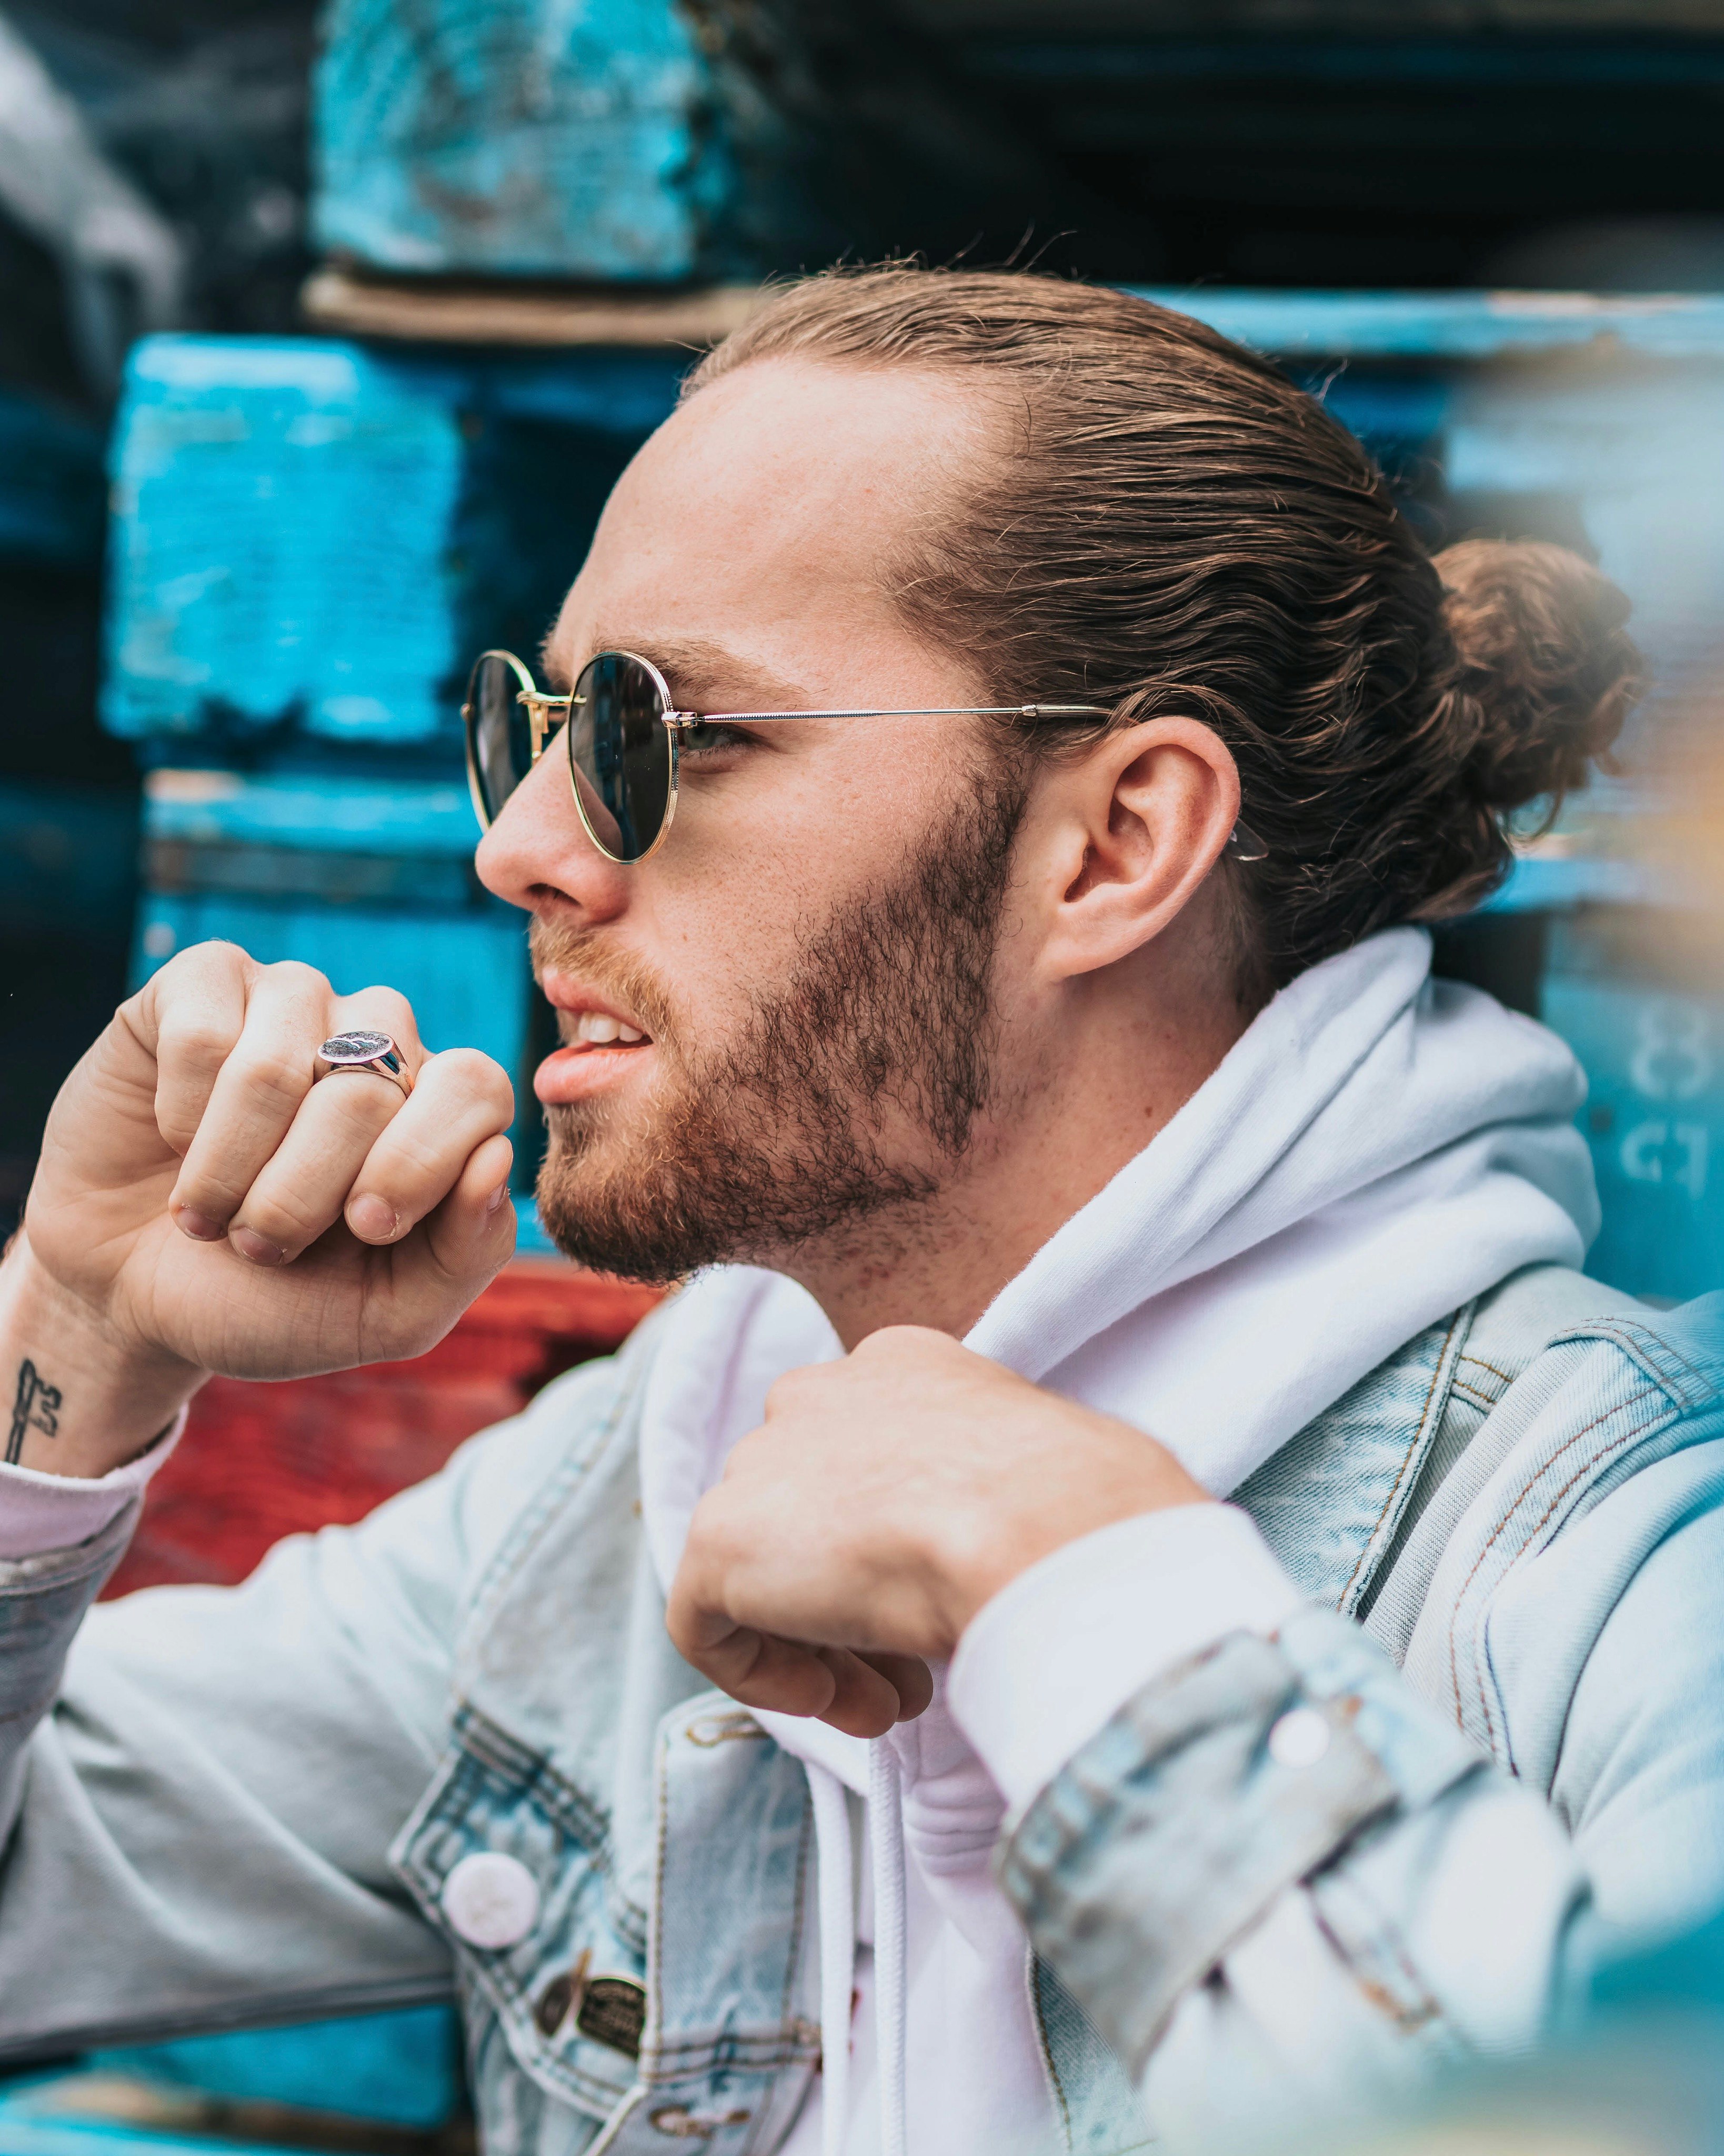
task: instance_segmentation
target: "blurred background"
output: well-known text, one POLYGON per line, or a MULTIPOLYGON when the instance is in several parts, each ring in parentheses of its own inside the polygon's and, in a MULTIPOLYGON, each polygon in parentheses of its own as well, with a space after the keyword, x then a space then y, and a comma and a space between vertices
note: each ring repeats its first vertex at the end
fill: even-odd
MULTIPOLYGON (((517 1076, 524 1259, 423 1363, 288 1387, 211 1386, 117 1585, 241 1576, 278 1532, 363 1512, 569 1363, 618 1339, 651 1298, 572 1276, 547 1254, 526 1199, 541 1143, 525 1075, 549 1038, 518 920, 476 887, 458 712, 464 661, 486 644, 533 650, 577 568, 605 492, 701 348, 743 318, 762 280, 845 256, 1025 262, 1142 287, 1279 358, 1372 444, 1434 546, 1470 534, 1553 537, 1593 557, 1631 593, 1654 687, 1622 744, 1621 768, 1525 844, 1508 887, 1440 939, 1439 965, 1556 1025, 1582 1055, 1606 1224, 1590 1269, 1656 1301, 1686 1299, 1724 1277, 1724 0, 32 0, 0 8, 0 1227, 16 1219, 54 1089, 120 998, 180 947, 211 935, 318 965, 345 991, 382 978, 411 995, 431 1045, 481 1045, 517 1076)), ((57 2156, 109 2131, 350 2147, 456 2148, 463 2135, 450 2021, 438 2010, 282 2036, 235 2035, 99 2059, 0 2101, 0 2155, 57 2156)))

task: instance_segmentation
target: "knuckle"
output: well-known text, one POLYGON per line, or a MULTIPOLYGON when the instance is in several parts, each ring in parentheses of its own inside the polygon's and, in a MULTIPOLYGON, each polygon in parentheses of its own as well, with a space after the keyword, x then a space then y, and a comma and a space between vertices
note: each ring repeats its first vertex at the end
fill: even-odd
POLYGON ((206 1013, 172 1017, 163 1030, 161 1060, 199 1074, 213 1072, 223 1066, 235 1044, 232 1029, 206 1013))
POLYGON ((817 1367, 795 1369, 781 1375, 768 1389, 765 1403, 767 1417, 793 1412, 816 1395, 823 1383, 822 1373, 817 1367))
POLYGON ((284 1046, 247 1050, 234 1054, 228 1066, 234 1081, 260 1104, 274 1104, 290 1108, 303 1098, 313 1079, 310 1052, 297 1053, 284 1046))
POLYGON ((240 1224, 257 1231, 289 1250, 310 1240, 331 1224, 331 1218, 311 1202, 308 1194, 284 1185, 272 1184, 261 1189, 254 1184, 240 1207, 240 1224))
POLYGON ((261 978, 271 988, 292 996, 320 996, 326 998, 333 993, 331 984, 324 974, 305 962, 292 959, 275 962, 260 969, 261 978))
POLYGON ((227 1220, 237 1211, 245 1194, 246 1186, 243 1177, 223 1174, 219 1163, 183 1173, 177 1193, 181 1204, 216 1220, 227 1220))
POLYGON ((500 1105, 506 1101, 512 1112, 513 1087, 506 1074, 491 1057, 475 1049, 463 1047, 442 1051, 429 1061, 434 1062, 441 1081, 450 1083, 488 1105, 500 1105))
POLYGON ((253 963, 242 947, 223 938, 209 938, 185 947, 164 963, 154 978, 160 982, 177 985, 191 978, 215 975, 233 976, 253 963))
POLYGON ((450 1166, 440 1156, 432 1139, 404 1130, 391 1132, 386 1156, 367 1166, 366 1188, 376 1188, 381 1194, 398 1194, 434 1181, 440 1183, 447 1178, 450 1166))
POLYGON ((376 1014, 380 1024, 399 1039, 404 1034, 414 1034, 416 1024, 412 1004, 402 992, 385 985, 377 983, 361 991, 351 1001, 363 1004, 376 1014))

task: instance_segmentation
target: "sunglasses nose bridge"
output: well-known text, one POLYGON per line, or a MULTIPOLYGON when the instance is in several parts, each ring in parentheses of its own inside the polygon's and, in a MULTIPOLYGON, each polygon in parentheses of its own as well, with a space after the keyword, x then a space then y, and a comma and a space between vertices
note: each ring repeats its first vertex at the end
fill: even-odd
POLYGON ((541 756, 546 743, 557 723, 568 718, 574 706, 586 701, 575 694, 550 695, 533 688, 517 690, 516 701, 526 711, 531 738, 531 757, 535 764, 541 756))

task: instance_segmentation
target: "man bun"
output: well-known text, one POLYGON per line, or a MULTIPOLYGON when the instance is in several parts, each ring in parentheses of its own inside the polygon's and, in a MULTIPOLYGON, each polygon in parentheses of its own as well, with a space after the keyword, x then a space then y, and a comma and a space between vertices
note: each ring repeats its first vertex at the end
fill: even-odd
POLYGON ((1555 808, 1565 793, 1586 785, 1593 764, 1604 762, 1642 685, 1641 656, 1626 629, 1629 603, 1616 585, 1573 551, 1550 543, 1474 539, 1450 547, 1434 557, 1444 592, 1444 615, 1460 662, 1459 692, 1472 707, 1474 738, 1465 761, 1466 777, 1477 798, 1501 815, 1547 798, 1555 808))

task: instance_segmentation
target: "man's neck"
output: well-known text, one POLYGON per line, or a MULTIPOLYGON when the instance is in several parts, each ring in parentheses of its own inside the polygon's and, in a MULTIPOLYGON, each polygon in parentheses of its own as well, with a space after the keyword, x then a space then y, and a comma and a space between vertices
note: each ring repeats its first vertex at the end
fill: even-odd
POLYGON ((1152 1004, 1123 1024, 1099 997, 1080 998, 1060 1053, 1035 1058, 1042 1075, 1021 1090, 1022 1106, 979 1124, 968 1149, 931 1200, 874 1215, 859 1226, 775 1260, 819 1301, 848 1351, 871 1332, 891 1325, 924 1325, 964 1338, 997 1296, 1054 1235, 1147 1146, 1218 1066, 1249 1022, 1244 1015, 1205 1004, 1175 1010, 1152 1004))

